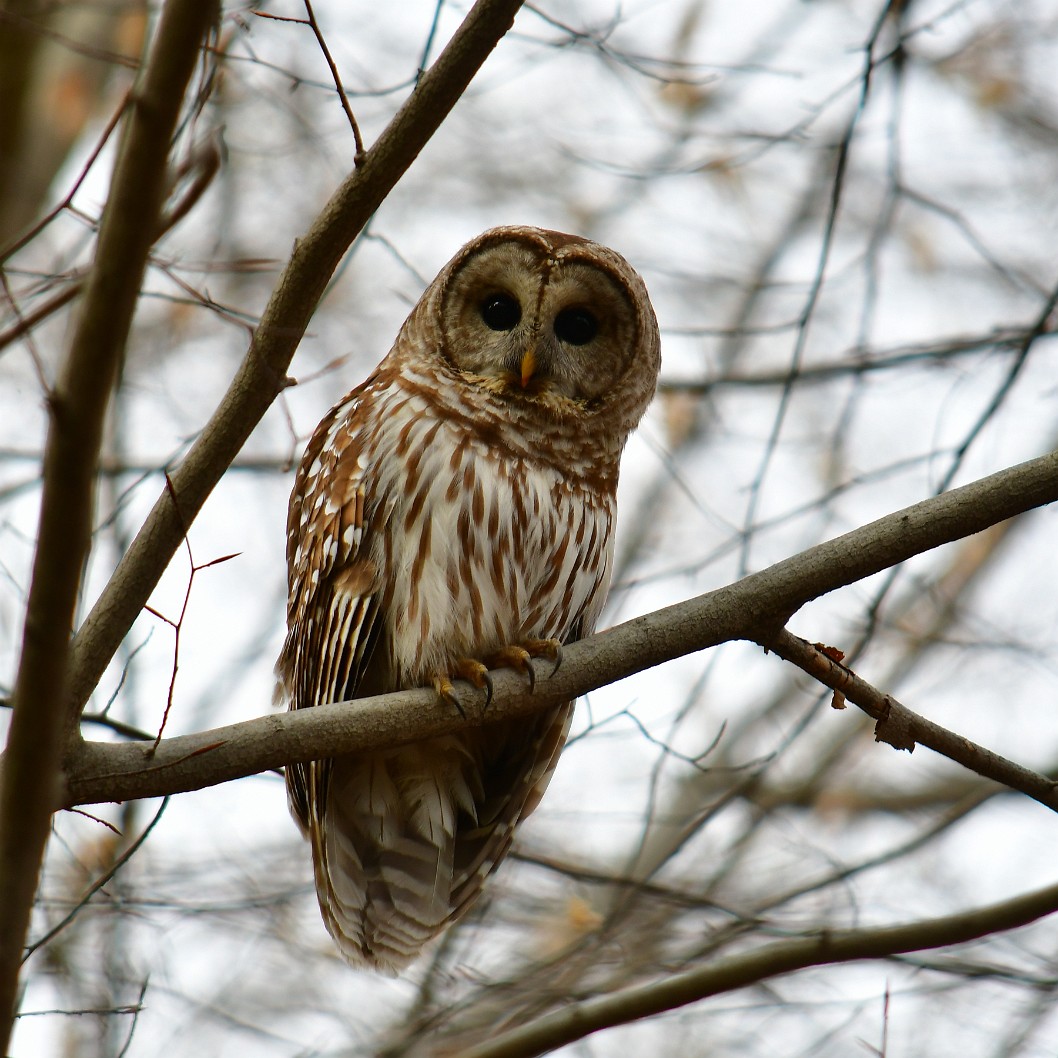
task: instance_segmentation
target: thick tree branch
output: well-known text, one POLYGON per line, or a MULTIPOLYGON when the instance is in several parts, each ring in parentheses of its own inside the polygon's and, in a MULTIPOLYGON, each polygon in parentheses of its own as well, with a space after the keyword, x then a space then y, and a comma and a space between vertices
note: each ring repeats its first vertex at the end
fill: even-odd
POLYGON ((809 967, 888 957, 904 953, 950 946, 1026 925, 1058 910, 1058 884, 996 904, 943 917, 885 927, 822 931, 818 934, 766 944, 751 951, 713 961, 704 967, 575 1004, 459 1052, 461 1058, 530 1058, 581 1039, 599 1030, 657 1015, 718 994, 734 991, 761 981, 809 967))
POLYGON ((188 526, 271 403, 287 384, 286 370, 312 314, 336 268, 352 242, 455 105, 474 75, 512 24, 522 0, 479 0, 434 65, 423 75, 407 101, 322 210, 305 236, 299 240, 266 308, 244 360, 218 408, 162 494, 74 640, 70 702, 72 725, 178 547, 188 526))
POLYGON ((164 6, 150 57, 132 93, 94 259, 68 355, 49 400, 50 420, 44 463, 40 520, 19 667, 13 694, 13 713, 0 785, 0 1053, 6 1054, 17 991, 18 973, 38 875, 60 786, 59 773, 68 687, 70 636, 83 567, 89 551, 96 462, 107 408, 122 359, 164 193, 168 153, 184 93, 215 8, 198 0, 171 0, 164 6))
POLYGON ((523 676, 509 671, 495 673, 496 698, 483 718, 478 694, 466 686, 458 690, 467 720, 439 708, 432 690, 416 690, 256 719, 210 731, 163 740, 152 755, 149 743, 83 743, 67 762, 66 805, 161 795, 211 785, 292 762, 412 741, 456 730, 465 723, 481 723, 541 709, 664 662, 735 638, 771 643, 793 612, 812 599, 1058 498, 1058 454, 1053 452, 899 511, 713 592, 636 619, 568 647, 560 670, 548 678, 541 672, 535 693, 528 694, 523 676))

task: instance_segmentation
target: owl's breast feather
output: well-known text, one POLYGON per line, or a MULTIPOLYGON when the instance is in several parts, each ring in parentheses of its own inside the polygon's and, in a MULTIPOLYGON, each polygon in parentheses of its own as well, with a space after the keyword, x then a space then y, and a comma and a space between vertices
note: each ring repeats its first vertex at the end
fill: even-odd
POLYGON ((520 459, 479 441, 455 422, 429 418, 408 406, 409 418, 402 423, 397 415, 388 421, 400 459, 391 459, 384 490, 385 526, 378 526, 373 558, 380 571, 384 591, 382 603, 391 668, 401 685, 422 685, 458 657, 480 657, 503 646, 532 639, 566 638, 575 623, 593 625, 603 602, 611 571, 614 501, 538 461, 520 459))

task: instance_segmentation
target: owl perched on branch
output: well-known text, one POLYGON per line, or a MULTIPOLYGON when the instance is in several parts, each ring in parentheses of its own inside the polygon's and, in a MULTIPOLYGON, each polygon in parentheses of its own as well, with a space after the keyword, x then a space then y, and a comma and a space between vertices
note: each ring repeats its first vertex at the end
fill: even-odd
MULTIPOLYGON (((290 502, 287 544, 289 579, 288 632, 277 670, 290 709, 432 684, 450 701, 453 679, 467 679, 491 694, 488 667, 512 666, 532 678, 534 658, 559 659, 561 646, 592 633, 602 608, 611 575, 619 459, 626 441, 653 397, 660 360, 657 323, 642 281, 620 254, 579 237, 522 226, 491 229, 465 246, 431 283, 376 371, 325 415, 305 450, 290 502)), ((573 702, 534 716, 502 721, 399 748, 358 753, 286 769, 290 807, 311 844, 319 906, 328 929, 348 961, 394 973, 416 957, 428 941, 466 912, 509 848, 516 826, 536 807, 555 767, 570 725, 573 702)))

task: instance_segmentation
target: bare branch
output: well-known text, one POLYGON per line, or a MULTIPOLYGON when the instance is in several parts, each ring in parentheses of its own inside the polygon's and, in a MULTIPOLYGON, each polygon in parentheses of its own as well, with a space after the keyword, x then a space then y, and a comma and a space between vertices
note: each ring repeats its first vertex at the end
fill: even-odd
POLYGON ((13 695, 13 713, 0 787, 0 974, 0 1051, 6 1054, 18 986, 18 970, 57 791, 70 658, 70 635, 83 566, 89 550, 96 464, 108 402, 117 377, 165 189, 168 154, 181 103, 214 11, 213 6, 190 0, 173 0, 164 7, 149 60, 133 92, 82 308, 67 359, 49 402, 51 419, 44 463, 40 526, 25 621, 22 652, 13 695))
POLYGON ((1020 766, 956 733, 930 721, 862 679, 823 649, 800 638, 783 629, 762 644, 770 651, 796 665, 855 705, 876 720, 876 740, 910 752, 918 745, 923 745, 974 772, 1025 794, 1058 812, 1058 783, 1020 766))
POLYGON ((83 743, 67 761, 65 805, 153 796, 200 788, 289 763, 408 742, 454 731, 466 723, 478 724, 539 710, 663 662, 737 638, 767 643, 803 603, 897 564, 915 555, 984 529, 993 524, 1058 499, 1058 453, 1051 453, 901 510, 713 592, 633 620, 568 647, 558 673, 539 676, 535 693, 529 693, 522 675, 504 670, 494 674, 496 697, 484 715, 476 692, 465 686, 456 688, 466 719, 439 709, 434 691, 420 689, 264 717, 205 732, 163 740, 152 754, 150 743, 83 743))
POLYGON ((948 916, 885 927, 822 931, 818 934, 764 945, 751 951, 720 959, 701 968, 576 1004, 462 1051, 461 1058, 531 1058, 585 1037, 598 1030, 656 1015, 719 994, 730 992, 767 979, 814 966, 884 958, 908 952, 950 946, 1022 926, 1058 910, 1058 885, 1053 885, 1012 899, 948 916))
POLYGON ((308 22, 316 38, 331 74, 340 100, 353 134, 355 147, 354 164, 360 164, 364 154, 364 148, 359 127, 350 105, 334 60, 317 20, 310 0, 303 0, 306 10, 308 22))

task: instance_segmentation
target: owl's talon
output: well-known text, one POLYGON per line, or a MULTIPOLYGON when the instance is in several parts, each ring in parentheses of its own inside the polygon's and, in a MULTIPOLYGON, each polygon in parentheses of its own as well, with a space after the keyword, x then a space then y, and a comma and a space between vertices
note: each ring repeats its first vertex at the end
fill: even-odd
POLYGON ((538 658, 545 658, 553 662, 552 676, 556 672, 561 661, 562 647, 557 639, 531 639, 522 643, 505 646, 485 659, 489 668, 507 667, 524 674, 528 678, 530 694, 535 691, 536 681, 536 673, 533 661, 538 658))
POLYGON ((501 668, 510 668, 527 675, 529 680, 531 690, 535 684, 535 674, 532 669, 531 662, 532 655, 523 647, 519 645, 510 645, 502 648, 489 655, 485 660, 487 665, 490 669, 501 668))
POLYGON ((553 662, 552 676, 558 670, 562 656, 562 647, 558 640, 552 639, 541 640, 533 639, 521 644, 508 645, 487 656, 483 662, 470 658, 458 658, 453 661, 448 672, 435 675, 433 685, 439 698, 443 703, 453 707, 465 718, 465 713, 456 695, 453 680, 461 678, 485 693, 484 709, 488 709, 494 697, 494 683, 489 670, 497 668, 511 668, 525 675, 528 680, 530 694, 535 691, 537 677, 533 661, 538 658, 545 658, 553 662))
POLYGON ((442 703, 455 709, 464 721, 467 715, 454 692, 454 685, 446 675, 440 674, 433 678, 433 685, 438 698, 442 703))
POLYGON ((532 657, 537 658, 543 657, 552 662, 553 667, 551 674, 552 678, 558 672, 563 660, 563 647, 561 642, 556 638, 541 640, 533 640, 526 644, 526 648, 532 657))
POLYGON ((463 711, 455 696, 452 680, 458 678, 468 682, 478 689, 485 692, 484 708, 488 708, 491 703, 494 691, 492 678, 486 665, 476 659, 460 658, 454 661, 449 672, 437 675, 433 680, 439 696, 446 702, 455 705, 463 716, 463 711))
POLYGON ((520 645, 518 649, 525 656, 526 660, 543 658, 551 661, 553 666, 551 676, 557 672, 561 664, 563 650, 561 642, 556 639, 531 639, 520 645))

